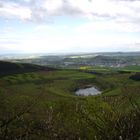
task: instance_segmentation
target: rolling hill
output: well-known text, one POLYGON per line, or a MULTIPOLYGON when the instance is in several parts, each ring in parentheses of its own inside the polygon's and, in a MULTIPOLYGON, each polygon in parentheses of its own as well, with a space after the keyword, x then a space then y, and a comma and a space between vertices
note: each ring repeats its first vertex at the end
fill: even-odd
POLYGON ((140 81, 136 80, 137 74, 135 71, 119 73, 119 71, 111 69, 103 70, 89 69, 55 69, 29 64, 5 62, 0 61, 0 68, 1 75, 0 82, 0 140, 118 140, 122 139, 127 140, 136 140, 140 138, 140 114, 139 110, 140 106, 140 81), (96 86, 103 92, 95 96, 77 96, 74 92, 78 90, 90 86, 96 86))
POLYGON ((2 76, 10 74, 14 74, 27 72, 31 72, 36 71, 43 70, 50 71, 48 70, 53 70, 55 69, 43 66, 36 65, 32 64, 24 63, 15 63, 3 61, 0 61, 0 76, 2 76))

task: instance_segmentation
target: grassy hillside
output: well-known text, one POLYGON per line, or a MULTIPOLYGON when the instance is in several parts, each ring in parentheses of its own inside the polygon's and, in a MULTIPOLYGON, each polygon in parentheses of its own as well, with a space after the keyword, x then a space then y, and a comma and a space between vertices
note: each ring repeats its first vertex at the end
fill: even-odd
POLYGON ((0 61, 0 76, 11 74, 21 73, 28 72, 36 71, 41 70, 54 70, 51 68, 49 68, 37 65, 20 63, 14 63, 2 61, 0 61))
POLYGON ((34 65, 24 64, 7 63, 1 62, 0 67, 4 75, 0 80, 0 139, 5 140, 105 140, 122 140, 120 139, 129 140, 137 140, 140 136, 140 121, 139 117, 140 113, 139 111, 140 103, 140 82, 129 78, 136 74, 134 73, 121 73, 115 70, 101 71, 94 71, 92 72, 88 70, 53 70, 34 65), (89 96, 87 97, 75 95, 75 90, 86 86, 87 85, 95 85, 102 90, 102 94, 94 96, 89 96))

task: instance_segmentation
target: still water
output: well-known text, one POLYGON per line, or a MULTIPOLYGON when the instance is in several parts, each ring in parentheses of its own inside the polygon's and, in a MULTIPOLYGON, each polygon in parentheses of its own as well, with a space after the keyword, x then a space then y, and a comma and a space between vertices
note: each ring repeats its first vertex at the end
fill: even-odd
POLYGON ((75 92, 77 94, 75 95, 82 96, 87 96, 92 95, 96 95, 101 93, 101 91, 100 91, 96 88, 93 86, 93 87, 82 89, 80 89, 75 92))

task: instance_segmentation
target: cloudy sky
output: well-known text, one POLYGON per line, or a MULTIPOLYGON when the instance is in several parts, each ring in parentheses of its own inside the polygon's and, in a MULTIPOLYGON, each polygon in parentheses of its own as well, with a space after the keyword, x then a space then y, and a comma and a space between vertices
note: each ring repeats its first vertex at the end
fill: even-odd
POLYGON ((79 52, 105 52, 112 51, 140 51, 140 0, 0 0, 0 53, 56 53, 79 52))

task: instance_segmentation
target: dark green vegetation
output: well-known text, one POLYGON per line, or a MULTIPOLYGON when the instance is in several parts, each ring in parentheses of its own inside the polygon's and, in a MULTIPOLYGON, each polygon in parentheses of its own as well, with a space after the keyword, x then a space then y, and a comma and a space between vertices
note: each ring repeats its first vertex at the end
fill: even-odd
POLYGON ((48 68, 41 66, 30 64, 28 64, 24 63, 26 64, 22 63, 23 64, 17 63, 13 63, 0 61, 0 76, 8 75, 9 74, 13 74, 22 73, 35 71, 42 70, 54 70, 52 68, 48 68))
POLYGON ((0 140, 138 140, 140 136, 140 82, 131 78, 138 73, 130 71, 130 72, 124 70, 123 72, 111 69, 97 70, 90 69, 68 70, 52 70, 47 68, 34 65, 5 63, 3 62, 3 67, 0 63, 0 68, 5 67, 1 77, 0 82, 0 140), (103 91, 102 95, 84 97, 82 96, 75 96, 74 91, 79 88, 84 87, 87 85, 95 85, 103 91), (9 68, 13 68, 14 70, 9 71, 9 68))
POLYGON ((140 81, 140 72, 139 72, 135 74, 131 76, 130 75, 130 79, 138 81, 140 81))

